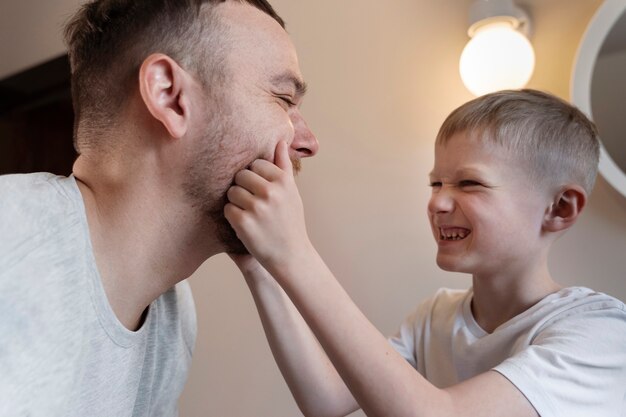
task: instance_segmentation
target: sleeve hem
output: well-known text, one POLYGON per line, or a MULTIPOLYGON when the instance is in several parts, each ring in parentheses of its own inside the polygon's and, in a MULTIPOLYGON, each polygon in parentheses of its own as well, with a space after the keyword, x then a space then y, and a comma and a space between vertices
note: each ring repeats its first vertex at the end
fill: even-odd
POLYGON ((541 417, 549 417, 557 415, 556 408, 550 398, 540 389, 540 385, 529 375, 524 370, 513 363, 505 361, 491 370, 499 373, 511 382, 527 399, 541 417))

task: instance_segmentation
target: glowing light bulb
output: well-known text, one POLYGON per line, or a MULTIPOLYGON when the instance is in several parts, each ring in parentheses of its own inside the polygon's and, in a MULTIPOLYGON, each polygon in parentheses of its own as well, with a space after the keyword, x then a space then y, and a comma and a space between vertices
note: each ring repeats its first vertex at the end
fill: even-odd
POLYGON ((523 34, 516 30, 508 22, 499 22, 485 25, 479 28, 463 50, 460 60, 460 72, 462 80, 470 92, 477 96, 504 89, 514 89, 523 88, 529 81, 534 70, 535 58, 533 47, 529 41, 523 34))

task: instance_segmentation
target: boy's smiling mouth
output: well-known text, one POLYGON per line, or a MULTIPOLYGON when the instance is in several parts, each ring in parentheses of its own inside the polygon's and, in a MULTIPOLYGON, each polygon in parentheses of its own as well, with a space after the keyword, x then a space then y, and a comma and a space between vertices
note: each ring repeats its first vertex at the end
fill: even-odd
POLYGON ((440 240, 449 241, 462 240, 468 236, 472 232, 468 229, 459 227, 439 227, 439 234, 440 240))

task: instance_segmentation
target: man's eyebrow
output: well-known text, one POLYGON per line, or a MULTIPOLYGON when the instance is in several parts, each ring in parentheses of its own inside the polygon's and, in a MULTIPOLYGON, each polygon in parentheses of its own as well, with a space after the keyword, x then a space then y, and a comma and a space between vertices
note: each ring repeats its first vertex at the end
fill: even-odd
POLYGON ((289 84, 295 87, 296 95, 301 96, 305 95, 307 90, 307 84, 300 78, 294 74, 290 72, 286 72, 276 76, 272 78, 272 83, 276 85, 281 84, 289 84))

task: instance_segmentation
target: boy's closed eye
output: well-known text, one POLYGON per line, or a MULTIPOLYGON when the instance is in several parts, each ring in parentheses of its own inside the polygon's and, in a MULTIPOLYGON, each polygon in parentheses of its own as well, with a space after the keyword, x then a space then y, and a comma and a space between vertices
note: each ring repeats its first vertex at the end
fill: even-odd
POLYGON ((460 188, 476 187, 480 187, 484 185, 480 182, 475 180, 460 180, 458 184, 460 188))
MULTIPOLYGON (((458 188, 479 187, 484 187, 486 186, 482 183, 478 181, 474 180, 462 180, 457 183, 458 188)), ((429 184, 430 187, 435 188, 439 188, 442 186, 442 182, 438 181, 431 181, 429 184)))

